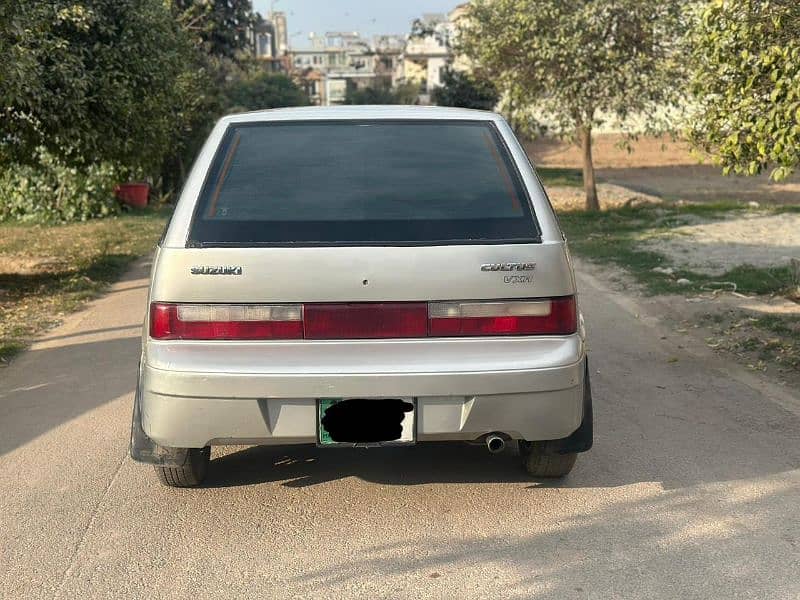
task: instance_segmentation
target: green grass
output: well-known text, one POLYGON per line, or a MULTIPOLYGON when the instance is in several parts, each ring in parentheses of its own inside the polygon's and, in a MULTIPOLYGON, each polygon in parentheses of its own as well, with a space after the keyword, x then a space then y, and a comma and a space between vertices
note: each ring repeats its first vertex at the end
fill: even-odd
POLYGON ((583 183, 582 170, 575 168, 558 168, 538 167, 536 171, 545 186, 583 187, 583 183))
MULTIPOLYGON (((571 212, 559 214, 560 222, 568 237, 571 249, 578 255, 599 263, 611 263, 626 268, 651 294, 674 293, 698 293, 714 286, 713 282, 726 281, 736 282, 738 292, 758 294, 781 293, 791 286, 791 275, 789 267, 762 268, 739 266, 722 275, 712 276, 670 265, 663 255, 641 249, 639 243, 644 234, 663 233, 689 222, 689 217, 701 217, 711 220, 724 218, 732 213, 748 211, 741 204, 719 203, 713 204, 678 206, 648 206, 616 209, 599 213, 571 212), (669 266, 676 269, 671 277, 651 270, 655 268, 669 266), (688 279, 691 283, 687 285, 677 285, 677 279, 688 279)), ((797 207, 776 207, 773 212, 794 212, 797 207)))
POLYGON ((153 249, 164 227, 169 214, 168 210, 148 209, 110 218, 81 223, 52 226, 4 223, 0 224, 0 364, 5 363, 28 345, 31 339, 103 291, 122 274, 132 261, 153 249))

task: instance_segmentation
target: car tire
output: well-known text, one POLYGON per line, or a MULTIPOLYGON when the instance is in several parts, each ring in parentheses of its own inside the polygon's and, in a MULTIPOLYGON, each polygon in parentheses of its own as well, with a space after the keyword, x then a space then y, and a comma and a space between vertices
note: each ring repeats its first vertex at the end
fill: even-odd
POLYGON ((188 449, 186 461, 183 466, 177 467, 173 467, 155 466, 154 468, 159 479, 162 484, 169 487, 186 488, 199 486, 205 479, 210 461, 210 445, 203 448, 194 448, 188 449))
POLYGON ((563 477, 570 473, 576 463, 577 453, 557 454, 547 453, 547 442, 535 442, 519 441, 519 451, 525 469, 529 475, 539 478, 556 478, 563 477))

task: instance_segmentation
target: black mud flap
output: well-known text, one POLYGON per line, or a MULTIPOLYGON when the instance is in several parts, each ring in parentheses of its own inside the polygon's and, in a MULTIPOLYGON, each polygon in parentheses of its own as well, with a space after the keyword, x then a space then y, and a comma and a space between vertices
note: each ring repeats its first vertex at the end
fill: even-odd
POLYGON ((147 436, 142 426, 139 397, 139 384, 137 381, 137 391, 135 396, 132 420, 130 446, 129 451, 132 459, 138 462, 167 467, 180 467, 186 464, 189 454, 187 448, 173 448, 160 446, 147 436))
POLYGON ((588 357, 585 363, 583 409, 583 418, 581 424, 576 431, 569 436, 563 439, 547 441, 544 447, 544 454, 561 454, 580 453, 585 452, 591 449, 593 444, 593 420, 592 397, 588 364, 588 357))

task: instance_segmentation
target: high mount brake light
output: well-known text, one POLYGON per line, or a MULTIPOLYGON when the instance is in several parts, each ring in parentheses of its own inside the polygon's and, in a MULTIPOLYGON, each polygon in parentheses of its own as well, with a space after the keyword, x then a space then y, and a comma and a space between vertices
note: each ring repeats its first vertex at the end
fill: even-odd
POLYGON ((490 336, 532 335, 568 335, 577 332, 577 310, 574 296, 545 299, 498 301, 479 301, 355 303, 246 305, 152 303, 150 310, 150 337, 160 340, 232 340, 361 339, 490 336))

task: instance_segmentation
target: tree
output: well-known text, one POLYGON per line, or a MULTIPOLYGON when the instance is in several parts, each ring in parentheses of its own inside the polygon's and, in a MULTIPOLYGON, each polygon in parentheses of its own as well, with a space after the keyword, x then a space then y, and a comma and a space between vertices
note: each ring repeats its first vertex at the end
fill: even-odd
POLYGON ((255 110, 293 106, 304 106, 309 104, 309 100, 305 93, 287 75, 257 71, 236 82, 232 83, 225 94, 227 101, 226 113, 232 110, 255 110))
POLYGON ((37 2, 17 2, 13 14, 2 16, 2 53, 11 57, 0 78, 0 160, 34 164, 42 148, 66 164, 82 167, 105 160, 126 169, 153 172, 169 150, 195 90, 195 74, 187 68, 193 50, 189 39, 176 23, 168 6, 161 0, 95 0, 80 2, 61 0, 44 0, 37 2))
POLYGON ((180 127, 170 152, 165 158, 161 171, 161 186, 165 191, 178 189, 182 185, 187 166, 202 145, 215 120, 228 111, 230 104, 226 94, 254 71, 252 56, 248 50, 250 28, 262 20, 259 14, 253 12, 251 0, 169 0, 176 21, 192 42, 194 49, 189 68, 194 76, 191 90, 186 90, 180 127))
POLYGON ((463 72, 448 68, 441 75, 442 86, 434 89, 432 96, 433 102, 440 106, 458 107, 492 111, 498 102, 499 95, 495 86, 491 81, 478 75, 463 72))
POLYGON ((665 124, 660 119, 665 107, 677 102, 683 71, 678 42, 685 30, 685 0, 661 0, 655 3, 634 0, 473 0, 461 25, 458 40, 459 49, 488 72, 499 89, 515 89, 522 100, 537 106, 562 134, 570 134, 582 146, 584 183, 587 210, 599 210, 592 156, 592 130, 606 118, 621 123, 632 114, 644 115, 649 129, 665 124))
POLYGON ((396 104, 407 105, 414 105, 418 103, 419 99, 419 84, 412 81, 401 83, 394 87, 392 91, 396 100, 396 104))
POLYGON ((781 180, 791 174, 800 162, 800 4, 795 0, 715 0, 704 8, 691 33, 692 52, 694 69, 691 84, 698 106, 693 115, 689 137, 697 147, 711 154, 727 173, 755 175, 772 166, 771 178, 781 180))
POLYGON ((389 105, 398 104, 397 98, 389 87, 377 87, 357 88, 348 86, 345 99, 344 104, 349 105, 389 105))
POLYGON ((196 43, 208 54, 235 60, 243 50, 247 48, 249 41, 248 33, 250 28, 256 21, 258 17, 254 14, 251 0, 173 0, 181 26, 193 36, 196 43))
POLYGON ((414 84, 405 84, 395 88, 383 87, 370 87, 364 88, 348 87, 345 99, 344 104, 349 105, 383 105, 414 104, 416 100, 419 87, 414 84))

